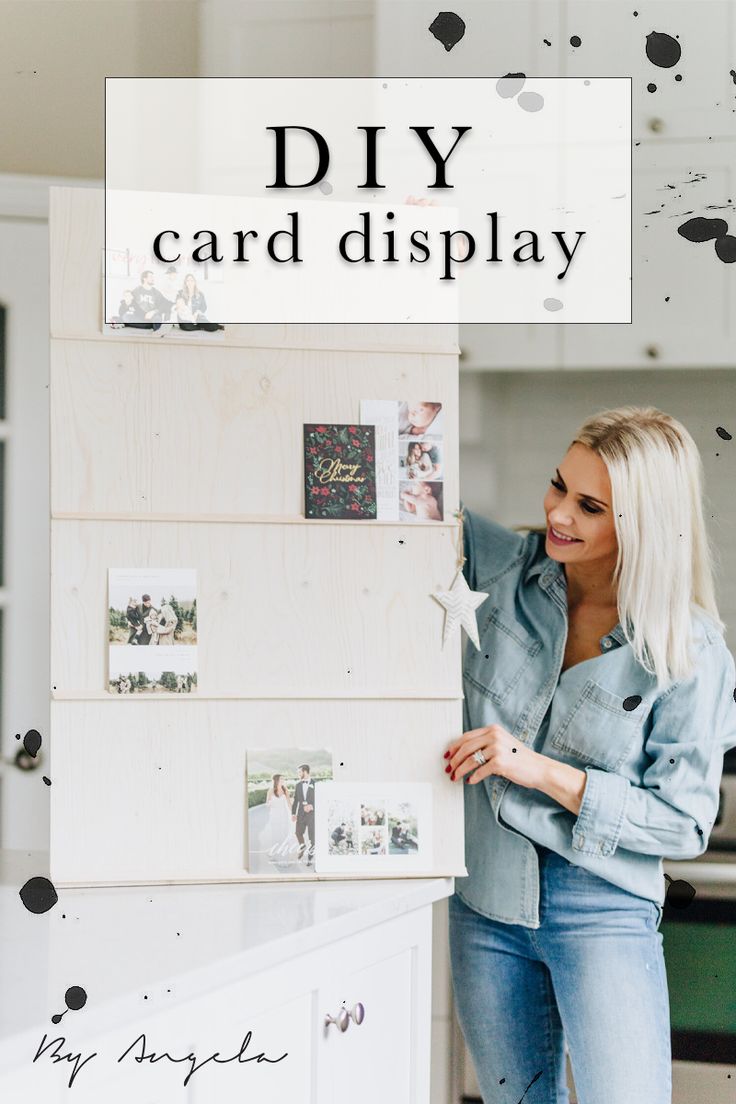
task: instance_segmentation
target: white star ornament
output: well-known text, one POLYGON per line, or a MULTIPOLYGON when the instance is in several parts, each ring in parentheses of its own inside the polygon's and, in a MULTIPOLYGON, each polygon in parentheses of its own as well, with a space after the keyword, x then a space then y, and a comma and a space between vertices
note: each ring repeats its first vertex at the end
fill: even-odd
POLYGON ((449 591, 436 591, 432 596, 445 608, 445 618, 443 636, 443 647, 459 626, 463 627, 476 648, 480 648, 475 611, 489 595, 483 592, 471 591, 462 572, 458 571, 449 591))

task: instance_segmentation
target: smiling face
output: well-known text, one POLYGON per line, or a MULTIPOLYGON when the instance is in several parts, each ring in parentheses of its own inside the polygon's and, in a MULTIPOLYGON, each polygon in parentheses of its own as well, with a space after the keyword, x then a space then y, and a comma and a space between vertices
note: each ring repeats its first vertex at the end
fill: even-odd
POLYGON ((567 564, 597 561, 608 562, 612 570, 616 559, 617 547, 610 480, 605 463, 593 450, 576 442, 570 448, 553 476, 543 504, 548 525, 545 546, 546 554, 554 559, 567 564), (556 539, 553 530, 563 536, 576 538, 569 542, 556 539))

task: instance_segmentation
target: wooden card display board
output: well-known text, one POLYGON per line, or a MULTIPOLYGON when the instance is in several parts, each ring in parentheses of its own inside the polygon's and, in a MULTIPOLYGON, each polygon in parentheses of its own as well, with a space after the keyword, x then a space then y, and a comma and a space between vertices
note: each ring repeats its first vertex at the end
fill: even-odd
POLYGON ((461 645, 458 635, 442 648, 443 609, 430 595, 449 586, 456 572, 458 535, 458 355, 456 326, 228 326, 222 341, 102 333, 101 254, 104 237, 103 191, 52 187, 50 212, 51 308, 51 877, 57 886, 248 880, 246 758, 248 747, 328 747, 336 781, 430 782, 433 795, 433 865, 423 875, 464 874, 462 788, 448 781, 441 758, 448 743, 462 731, 461 645), (303 517, 302 424, 309 422, 358 422, 361 399, 418 398, 444 403, 445 522, 308 521, 303 517), (192 694, 118 696, 106 692, 108 567, 196 568, 197 574, 198 689, 192 694))

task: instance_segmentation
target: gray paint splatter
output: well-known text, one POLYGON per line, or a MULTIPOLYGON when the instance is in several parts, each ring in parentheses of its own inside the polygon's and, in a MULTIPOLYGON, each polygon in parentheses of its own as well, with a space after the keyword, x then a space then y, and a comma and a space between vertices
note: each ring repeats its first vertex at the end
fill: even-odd
POLYGON ((528 112, 536 112, 541 110, 544 105, 544 98, 538 93, 530 91, 526 91, 519 94, 517 102, 521 108, 528 112))
POLYGON ((503 98, 512 98, 518 95, 522 88, 525 82, 525 74, 521 73, 509 73, 497 81, 496 86, 497 94, 503 98))
POLYGON ((561 310, 563 307, 563 303, 558 298, 548 297, 543 302, 544 309, 550 312, 555 312, 561 310))

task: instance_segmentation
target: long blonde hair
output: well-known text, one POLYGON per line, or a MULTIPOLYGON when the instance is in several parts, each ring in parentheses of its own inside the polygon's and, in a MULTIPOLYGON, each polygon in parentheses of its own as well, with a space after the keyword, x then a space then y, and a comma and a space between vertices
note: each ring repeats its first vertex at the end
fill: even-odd
MULTIPOLYGON (((693 674, 693 613, 695 609, 709 616, 721 635, 726 629, 717 609, 713 576, 715 556, 706 530, 703 506, 703 471, 701 455, 690 433, 679 421, 654 407, 625 406, 596 413, 581 425, 570 444, 580 443, 592 449, 605 463, 611 483, 614 520, 618 549, 614 575, 620 624, 639 664, 656 677, 659 690, 693 674)), ((537 527, 517 526, 521 528, 538 531, 537 527)))

